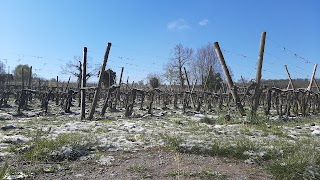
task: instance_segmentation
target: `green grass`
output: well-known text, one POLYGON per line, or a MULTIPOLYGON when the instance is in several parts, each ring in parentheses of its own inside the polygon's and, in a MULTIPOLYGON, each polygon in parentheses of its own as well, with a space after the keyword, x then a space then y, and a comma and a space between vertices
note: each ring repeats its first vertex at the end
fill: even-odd
POLYGON ((258 164, 266 168, 276 179, 320 179, 320 142, 316 139, 301 139, 297 140, 293 143, 288 141, 288 139, 282 138, 273 140, 267 138, 260 142, 252 141, 244 137, 235 137, 227 139, 212 139, 211 142, 202 142, 196 143, 189 146, 184 145, 187 141, 178 136, 166 136, 165 139, 167 147, 177 152, 184 153, 225 157, 237 159, 241 160, 252 159, 258 164), (205 146, 202 144, 208 144, 205 146))
POLYGON ((103 128, 104 127, 100 127, 96 129, 95 133, 101 134, 109 132, 108 128, 105 127, 103 128))
POLYGON ((210 124, 211 125, 215 124, 216 121, 208 117, 205 117, 201 119, 200 122, 203 123, 210 124))
POLYGON ((276 179, 320 179, 320 156, 319 141, 312 139, 306 140, 299 140, 294 144, 283 146, 284 154, 282 158, 277 159, 268 165, 268 170, 273 174, 276 179))
POLYGON ((6 162, 5 161, 2 165, 1 169, 0 170, 0 179, 3 179, 5 177, 8 167, 8 163, 6 162))
POLYGON ((22 157, 33 162, 46 160, 51 161, 61 161, 65 159, 74 160, 80 156, 88 154, 88 148, 96 142, 95 137, 91 137, 78 133, 71 133, 67 134, 61 134, 55 139, 48 139, 44 137, 40 137, 36 138, 31 142, 29 151, 22 152, 22 157), (69 148, 71 150, 70 154, 65 154, 61 152, 69 148))
POLYGON ((182 153, 196 154, 203 155, 217 156, 226 157, 231 157, 239 159, 245 159, 249 156, 242 154, 246 151, 254 150, 257 148, 256 144, 247 139, 241 138, 243 139, 239 139, 236 141, 227 141, 216 139, 212 139, 210 143, 211 144, 206 146, 208 147, 201 146, 201 144, 194 145, 190 147, 182 146, 182 145, 185 141, 179 137, 175 136, 166 136, 165 138, 167 145, 168 148, 176 151, 182 153))

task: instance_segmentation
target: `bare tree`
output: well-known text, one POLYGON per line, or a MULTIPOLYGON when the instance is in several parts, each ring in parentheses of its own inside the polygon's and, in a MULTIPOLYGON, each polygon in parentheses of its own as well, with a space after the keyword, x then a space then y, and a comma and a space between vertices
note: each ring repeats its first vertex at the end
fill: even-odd
POLYGON ((1 61, 0 62, 0 74, 5 74, 6 72, 4 63, 1 61))
POLYGON ((154 88, 158 88, 161 84, 161 76, 156 73, 151 73, 149 74, 148 74, 147 78, 151 87, 154 88))
POLYGON ((169 82, 170 85, 175 85, 179 84, 179 74, 178 70, 171 67, 170 63, 166 64, 165 64, 163 68, 164 68, 165 73, 162 75, 167 82, 169 82))
MULTIPOLYGON (((64 68, 61 65, 61 72, 64 74, 68 74, 73 76, 77 78, 78 86, 79 88, 82 76, 82 58, 79 56, 74 56, 73 61, 68 61, 64 68)), ((87 80, 91 77, 97 74, 98 70, 98 68, 92 68, 92 66, 88 62, 92 62, 92 58, 90 57, 87 58, 87 71, 86 78, 87 80)))
POLYGON ((202 47, 198 48, 194 58, 193 57, 193 61, 191 63, 191 67, 190 69, 192 78, 195 79, 199 79, 202 84, 207 81, 206 80, 202 78, 208 76, 209 70, 211 66, 212 68, 212 74, 221 73, 221 66, 215 53, 214 48, 212 43, 208 43, 208 44, 202 47))
POLYGON ((174 74, 177 73, 180 80, 180 85, 183 90, 184 88, 184 86, 185 78, 182 70, 186 63, 192 60, 193 50, 192 48, 185 47, 181 44, 177 44, 173 49, 171 53, 171 58, 170 58, 168 63, 165 67, 166 69, 166 73, 171 73, 171 75, 169 74, 167 74, 167 76, 172 77, 174 77, 174 74))

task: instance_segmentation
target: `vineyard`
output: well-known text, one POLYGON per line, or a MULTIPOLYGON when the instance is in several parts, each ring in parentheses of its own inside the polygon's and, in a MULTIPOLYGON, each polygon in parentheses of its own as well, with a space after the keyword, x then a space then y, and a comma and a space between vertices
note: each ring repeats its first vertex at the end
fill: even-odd
MULTIPOLYGON (((90 171, 82 166, 102 167, 103 171, 108 172, 107 177, 118 179, 130 177, 156 179, 185 178, 230 179, 234 178, 245 179, 282 179, 289 176, 293 179, 316 179, 320 177, 320 156, 319 145, 320 123, 317 115, 320 111, 320 90, 315 78, 317 64, 315 64, 308 87, 304 88, 296 88, 286 67, 288 78, 288 87, 284 89, 273 86, 267 86, 261 79, 266 33, 262 33, 255 80, 247 83, 234 83, 218 43, 213 44, 225 77, 223 88, 216 92, 209 90, 206 84, 190 84, 186 68, 184 72, 187 82, 187 86, 171 85, 162 85, 158 87, 146 86, 139 86, 127 82, 123 84, 122 75, 126 68, 122 67, 119 83, 109 86, 103 85, 103 77, 111 48, 111 42, 107 47, 102 64, 98 82, 89 86, 86 84, 87 48, 83 49, 82 76, 81 83, 61 83, 58 76, 55 83, 34 82, 31 77, 18 82, 8 79, 1 83, 0 96, 0 142, 2 169, 0 176, 10 179, 29 178, 43 179, 64 176, 69 179, 76 177, 88 176, 92 178, 104 178, 96 172, 98 168, 90 171), (234 169, 216 165, 216 169, 211 169, 211 166, 199 165, 200 170, 178 159, 193 161, 202 157, 204 162, 212 161, 212 157, 229 158, 228 162, 234 169), (166 158, 162 161, 153 154, 148 154, 152 161, 161 161, 159 167, 149 162, 139 161, 139 158, 132 157, 134 153, 144 156, 140 153, 148 150, 157 152, 166 158), (79 170, 72 169, 72 162, 78 162, 79 170), (126 157, 128 162, 126 169, 120 169, 126 157), (252 174, 247 171, 252 167, 256 168, 252 174), (302 154, 307 151, 312 158, 302 154), (174 170, 165 169, 170 164, 174 170), (164 172, 154 172, 162 168, 164 172), (126 176, 121 171, 129 171, 126 176), (264 171, 266 166, 271 171, 264 171), (185 154, 192 154, 188 158, 185 154)), ((218 159, 220 164, 224 159, 218 159)))

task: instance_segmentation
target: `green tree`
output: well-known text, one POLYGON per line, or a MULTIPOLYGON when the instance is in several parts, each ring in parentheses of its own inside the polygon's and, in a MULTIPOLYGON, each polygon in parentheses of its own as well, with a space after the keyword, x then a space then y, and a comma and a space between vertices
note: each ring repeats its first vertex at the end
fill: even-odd
POLYGON ((222 84, 223 80, 220 73, 213 73, 212 68, 210 68, 209 72, 207 77, 205 77, 206 79, 206 86, 209 91, 217 92, 218 90, 222 88, 222 84))
POLYGON ((112 69, 108 69, 104 71, 103 75, 103 79, 102 81, 105 87, 109 87, 114 84, 116 83, 116 71, 115 73, 112 69))
POLYGON ((160 86, 161 82, 161 80, 160 75, 159 75, 155 73, 150 73, 147 77, 147 78, 149 81, 149 83, 152 88, 158 88, 160 86))
MULTIPOLYGON (((22 65, 24 64, 20 64, 18 65, 14 68, 13 73, 14 79, 20 81, 22 78, 22 74, 23 76, 25 81, 29 79, 29 75, 31 70, 31 66, 27 65, 28 64, 22 65)), ((33 73, 31 77, 35 76, 35 74, 34 75, 33 73)))

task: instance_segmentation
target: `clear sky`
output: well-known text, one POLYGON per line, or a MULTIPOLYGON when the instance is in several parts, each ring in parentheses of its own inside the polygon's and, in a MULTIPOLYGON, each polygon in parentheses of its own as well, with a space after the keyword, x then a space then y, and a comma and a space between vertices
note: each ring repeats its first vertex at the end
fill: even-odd
MULTIPOLYGON (((136 81, 145 79, 150 72, 162 73, 164 64, 168 62, 171 50, 178 43, 196 49, 209 43, 219 42, 224 54, 227 64, 231 68, 236 80, 242 76, 247 79, 254 79, 261 34, 265 30, 267 34, 262 79, 286 79, 287 75, 283 66, 286 64, 293 78, 310 78, 314 64, 320 62, 320 0, 314 0, 221 0, 103 0, 99 1, 71 0, 0 0, 0 59, 11 71, 19 64, 25 64, 32 65, 35 73, 39 76, 49 79, 58 77, 65 80, 70 76, 61 74, 61 68, 76 55, 81 57, 83 47, 88 47, 88 55, 93 59, 92 64, 101 64, 108 41, 112 43, 107 69, 111 68, 120 75, 121 67, 125 67, 124 80, 129 76, 129 81, 136 81)), ((320 69, 315 77, 320 78, 320 69)))

